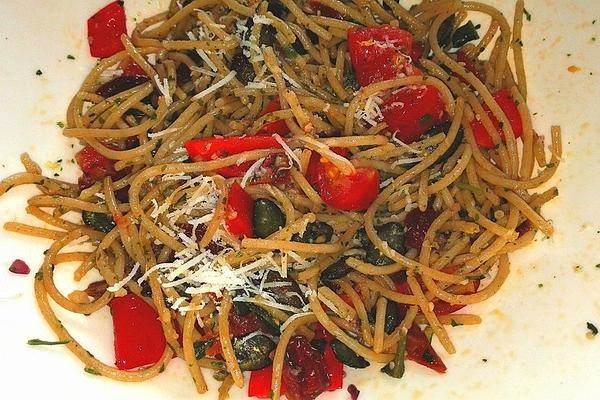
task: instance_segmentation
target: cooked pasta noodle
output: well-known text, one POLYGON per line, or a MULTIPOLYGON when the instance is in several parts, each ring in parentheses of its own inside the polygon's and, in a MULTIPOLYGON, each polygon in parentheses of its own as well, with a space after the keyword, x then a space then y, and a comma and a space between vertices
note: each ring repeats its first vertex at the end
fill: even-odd
POLYGON ((341 361, 352 365, 348 357, 386 365, 387 374, 398 378, 398 360, 417 357, 407 346, 419 334, 432 333, 449 354, 457 351, 445 326, 480 324, 479 315, 451 313, 466 305, 484 301, 500 290, 510 271, 509 253, 529 245, 538 231, 550 237, 554 227, 539 213, 542 206, 557 195, 557 188, 538 190, 552 179, 562 159, 560 127, 552 127, 548 160, 543 136, 534 131, 529 108, 521 37, 524 3, 518 0, 512 29, 501 12, 483 3, 444 0, 423 2, 409 10, 393 0, 325 0, 311 1, 173 0, 167 11, 139 22, 131 36, 121 35, 118 44, 123 50, 100 60, 69 104, 64 135, 79 140, 84 148, 75 156, 84 176, 75 184, 43 176, 40 167, 25 154, 20 157, 25 171, 0 181, 0 196, 16 186, 34 184, 43 192, 30 198, 26 211, 46 226, 7 222, 6 231, 53 240, 34 282, 37 304, 54 332, 86 366, 111 379, 140 382, 159 374, 175 354, 185 360, 199 393, 209 390, 204 375, 210 369, 222 382, 217 397, 225 399, 231 386, 243 387, 250 371, 272 366, 271 398, 279 399, 286 384, 289 398, 313 398, 326 388, 330 375, 318 375, 319 387, 303 387, 302 374, 317 371, 323 357, 312 345, 323 339, 341 361), (119 370, 97 360, 72 337, 50 306, 49 298, 71 313, 90 314, 129 294, 139 296, 156 313, 166 345, 154 360, 131 370, 119 370), (73 278, 78 281, 94 270, 101 275, 100 292, 78 290, 65 297, 55 285, 55 264, 80 262, 73 278), (475 12, 489 19, 480 39, 457 45, 455 36, 475 12), (82 222, 73 222, 68 213, 82 214, 82 222), (367 46, 371 56, 360 54, 367 46))

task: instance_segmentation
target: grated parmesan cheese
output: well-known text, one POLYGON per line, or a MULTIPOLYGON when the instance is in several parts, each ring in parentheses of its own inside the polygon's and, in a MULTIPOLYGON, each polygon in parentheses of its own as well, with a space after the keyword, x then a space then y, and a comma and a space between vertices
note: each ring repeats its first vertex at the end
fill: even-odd
POLYGON ((246 172, 243 177, 240 184, 242 188, 245 188, 247 183, 261 167, 266 158, 264 157, 263 157, 254 162, 246 172))
POLYGON ((291 316, 280 326, 280 332, 282 332, 295 320, 301 317, 314 314, 311 312, 300 312, 302 313, 298 313, 291 316))
POLYGON ((216 83, 210 86, 201 92, 195 95, 190 99, 194 101, 200 99, 213 92, 224 86, 230 82, 235 76, 236 75, 236 71, 230 71, 225 77, 216 83))
POLYGON ((154 75, 153 79, 157 87, 165 99, 166 105, 168 106, 172 104, 172 98, 170 92, 168 80, 167 78, 163 78, 163 80, 161 83, 158 75, 154 75))
MULTIPOLYGON (((210 59, 206 53, 206 52, 200 49, 196 49, 197 53, 211 70, 216 72, 217 68, 215 64, 210 59)), ((195 35, 191 32, 187 32, 187 36, 192 40, 198 40, 195 35)))
POLYGON ((124 278, 120 281, 109 287, 106 290, 113 293, 117 292, 125 286, 133 277, 136 274, 140 267, 140 263, 135 263, 135 264, 129 274, 124 278))

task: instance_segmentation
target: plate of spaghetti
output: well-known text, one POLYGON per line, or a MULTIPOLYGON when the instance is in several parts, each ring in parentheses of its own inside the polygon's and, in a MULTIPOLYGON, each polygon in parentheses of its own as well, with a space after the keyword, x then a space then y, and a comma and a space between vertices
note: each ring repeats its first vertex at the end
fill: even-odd
POLYGON ((2 154, 0 201, 3 207, 1 321, 10 326, 8 356, 16 361, 5 371, 10 391, 56 396, 236 399, 265 398, 291 400, 401 398, 585 398, 596 384, 584 375, 600 354, 596 341, 600 302, 592 284, 598 277, 597 251, 591 244, 598 229, 594 189, 597 143, 588 137, 567 133, 593 131, 600 121, 575 104, 593 102, 598 87, 593 68, 597 4, 583 6, 514 2, 448 0, 408 2, 389 0, 175 0, 171 1, 70 2, 68 17, 43 4, 33 18, 48 21, 17 37, 29 11, 10 1, 7 15, 14 17, 1 35, 8 53, 28 63, 27 69, 14 63, 1 121, 16 129, 2 154), (544 30, 564 5, 572 25, 544 30))

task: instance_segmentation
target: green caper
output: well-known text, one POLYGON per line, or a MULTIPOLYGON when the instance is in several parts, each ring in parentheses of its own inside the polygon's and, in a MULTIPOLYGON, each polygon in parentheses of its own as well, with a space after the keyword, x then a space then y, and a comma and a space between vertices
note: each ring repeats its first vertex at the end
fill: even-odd
POLYGON ((386 308, 386 312, 384 328, 387 334, 391 334, 394 330, 401 322, 398 307, 394 301, 388 300, 386 308))
POLYGON ((349 366, 353 368, 366 368, 371 364, 361 356, 357 354, 342 342, 336 339, 337 340, 332 341, 331 344, 332 349, 336 357, 344 364, 349 366))
POLYGON ((229 67, 231 70, 236 71, 236 78, 245 85, 249 82, 253 81, 256 75, 251 62, 249 60, 244 54, 240 52, 234 55, 231 60, 229 67))
POLYGON ((386 365, 381 371, 394 378, 400 379, 403 375, 405 370, 405 362, 404 364, 407 336, 406 331, 403 330, 400 334, 400 337, 398 342, 396 355, 393 361, 386 365))
POLYGON ((276 204, 276 203, 268 199, 260 198, 254 201, 253 219, 254 233, 256 237, 265 238, 277 231, 285 225, 286 221, 285 216, 281 210, 276 204))
POLYGON ((292 279, 283 277, 276 271, 268 270, 264 273, 268 274, 264 281, 264 285, 265 291, 271 294, 278 303, 284 304, 301 309, 306 304, 303 295, 297 282, 292 279), (269 285, 274 282, 276 284, 269 285))
POLYGON ((320 276, 322 280, 326 280, 329 281, 344 278, 351 270, 351 268, 347 266, 346 261, 347 257, 342 257, 330 266, 325 269, 320 276))
POLYGON ((196 359, 200 359, 205 357, 206 350, 213 344, 213 340, 207 340, 205 341, 198 341, 194 342, 194 346, 195 354, 196 359))
POLYGON ((116 225, 111 216, 107 214, 86 211, 82 211, 82 216, 83 222, 87 225, 96 230, 105 233, 109 233, 116 225))
MULTIPOLYGON (((401 253, 405 252, 404 241, 404 228, 400 223, 391 222, 377 227, 376 228, 378 235, 383 241, 387 242, 388 246, 394 250, 401 253)), ((366 253, 365 260, 369 263, 380 266, 392 264, 393 260, 382 254, 373 244, 369 239, 364 229, 357 232, 357 237, 366 253)))
MULTIPOLYGON (((453 142, 447 150, 435 161, 434 165, 442 163, 448 160, 458 149, 463 140, 464 136, 464 132, 462 126, 458 131, 456 136, 453 142)), ((422 138, 429 138, 441 133, 447 134, 452 123, 448 122, 443 124, 437 125, 431 128, 424 134, 423 134, 422 138)), ((432 152, 436 149, 436 146, 427 147, 427 151, 432 152)))
POLYGON ((455 14, 452 14, 447 18, 443 21, 438 30, 437 39, 440 47, 444 48, 450 44, 452 37, 453 30, 455 21, 455 14))
POLYGON ((264 335, 252 333, 244 337, 237 339, 234 344, 234 352, 238 361, 240 368, 246 371, 250 371, 262 369, 271 364, 271 360, 268 355, 275 349, 276 345, 271 339, 264 335))
POLYGON ((250 312, 254 312, 265 325, 269 329, 269 333, 271 333, 275 335, 279 335, 280 331, 280 326, 279 322, 272 317, 271 314, 259 306, 253 304, 247 303, 248 308, 250 312))
POLYGON ((297 233, 292 236, 292 241, 314 244, 321 244, 330 242, 333 235, 333 229, 328 223, 317 221, 307 224, 306 228, 304 232, 301 236, 297 233))

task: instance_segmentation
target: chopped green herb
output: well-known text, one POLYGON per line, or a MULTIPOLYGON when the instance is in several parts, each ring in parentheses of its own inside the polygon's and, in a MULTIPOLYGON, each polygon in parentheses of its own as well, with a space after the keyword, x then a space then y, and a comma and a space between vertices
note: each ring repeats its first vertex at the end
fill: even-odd
POLYGON ((596 41, 596 37, 592 37, 591 39, 594 43, 596 41))
POLYGON ((85 224, 89 226, 98 231, 105 233, 109 233, 116 225, 112 218, 112 216, 108 214, 91 212, 87 211, 82 211, 82 219, 85 224))
POLYGON ((488 361, 488 359, 484 358, 482 360, 484 363, 488 361))
POLYGON ((528 10, 524 8, 523 11, 524 14, 527 20, 527 21, 531 21, 531 15, 529 11, 528 13, 528 10))
POLYGON ((287 45, 283 47, 283 51, 285 56, 285 58, 291 59, 296 57, 299 55, 292 45, 287 45))
POLYGON ((92 375, 101 375, 101 373, 94 369, 94 368, 86 366, 84 369, 85 372, 92 375))
POLYGON ((551 168, 555 167, 555 163, 548 163, 546 166, 546 168, 551 168))
POLYGON ((451 319, 451 326, 454 327, 458 326, 462 326, 463 324, 458 322, 453 319, 451 319))
POLYGON ((590 322, 586 322, 587 328, 593 336, 596 336, 598 333, 599 332, 597 327, 592 323, 590 322))
POLYGON ((67 54, 67 59, 71 60, 75 60, 75 57, 73 55, 69 54, 68 56, 67 54))
POLYGON ((540 282, 537 286, 539 287, 537 288, 542 288, 544 285, 541 283, 540 282))
POLYGON ((571 53, 567 53, 567 57, 571 57, 572 54, 571 53))
POLYGON ((70 340, 58 341, 48 341, 39 339, 35 338, 37 339, 31 339, 27 341, 27 344, 31 346, 35 346, 46 345, 50 346, 55 345, 62 345, 70 343, 70 340))
POLYGON ((458 48, 469 42, 480 38, 477 30, 480 26, 478 25, 474 25, 472 21, 469 20, 466 24, 456 29, 452 37, 452 43, 453 47, 458 48))
POLYGON ((475 186, 467 183, 457 183, 456 186, 457 187, 460 189, 469 191, 475 194, 482 194, 482 192, 481 188, 475 186))
POLYGON ((523 47, 523 41, 520 39, 519 39, 514 42, 522 47, 523 47))
MULTIPOLYGON (((404 362, 406 346, 407 336, 407 331, 405 328, 401 330, 395 357, 393 361, 386 365, 381 371, 385 373, 394 378, 400 379, 403 375, 405 370, 405 366, 404 362)), ((423 355, 425 359, 425 354, 423 354, 423 355)))
POLYGON ((63 128, 65 127, 64 123, 60 121, 56 123, 57 126, 62 129, 63 128))
POLYGON ((420 123, 421 125, 425 125, 431 121, 433 117, 432 116, 431 114, 424 114, 420 119, 420 123))
POLYGON ((600 269, 600 264, 596 264, 595 268, 596 266, 596 268, 600 269))
POLYGON ((35 72, 37 76, 40 76, 44 73, 39 69, 35 72))

